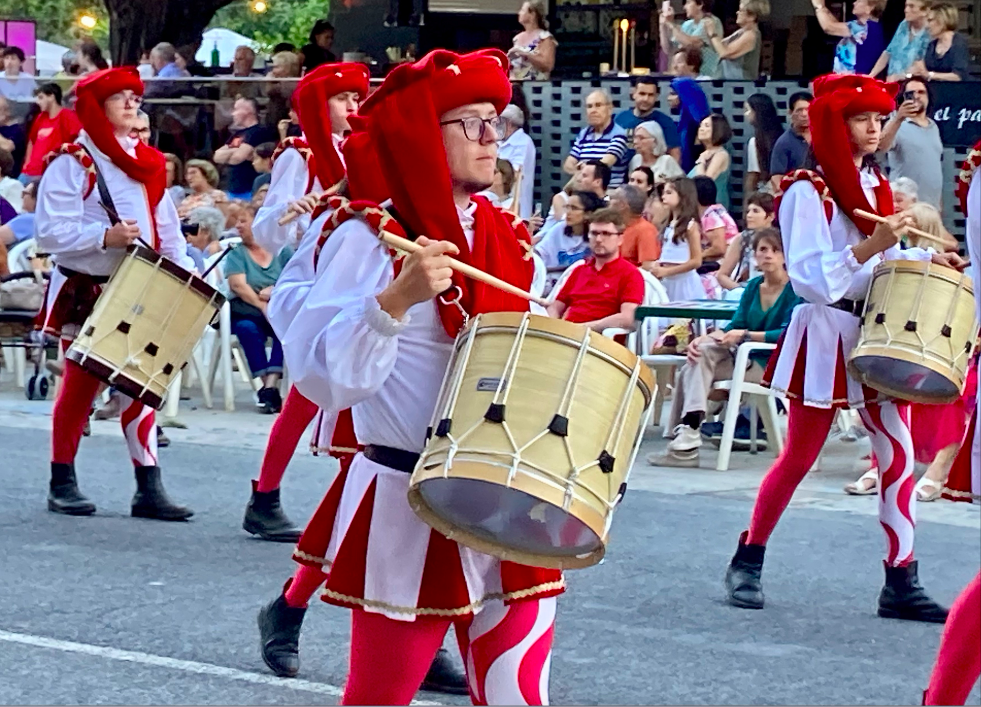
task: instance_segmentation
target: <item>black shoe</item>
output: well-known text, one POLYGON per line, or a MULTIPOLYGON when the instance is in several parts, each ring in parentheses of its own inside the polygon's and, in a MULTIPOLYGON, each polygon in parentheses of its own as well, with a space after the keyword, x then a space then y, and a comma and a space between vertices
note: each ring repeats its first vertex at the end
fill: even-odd
POLYGON ((428 691, 459 695, 468 695, 469 691, 467 679, 463 671, 457 668, 446 648, 440 648, 437 653, 423 682, 420 689, 428 691))
POLYGON ((246 509, 243 525, 244 530, 265 540, 277 542, 297 542, 303 532, 293 524, 283 511, 280 502, 280 492, 278 488, 269 492, 260 492, 256 491, 257 481, 252 481, 252 495, 246 509))
POLYGON ((299 670, 299 653, 298 646, 299 636, 306 609, 290 607, 286 602, 285 598, 282 594, 273 601, 262 608, 259 613, 257 619, 260 635, 260 646, 263 659, 266 664, 278 677, 295 677, 299 670))
POLYGON ((740 537, 738 547, 727 569, 725 580, 728 603, 739 608, 754 609, 762 609, 764 605, 764 597, 761 584, 761 576, 766 546, 746 544, 747 532, 743 532, 740 537))
POLYGON ((891 567, 885 564, 886 582, 879 595, 878 612, 879 617, 944 624, 950 611, 931 599, 920 584, 918 577, 918 561, 913 561, 904 567, 891 567))
POLYGON ((392 13, 386 15, 383 22, 383 27, 389 28, 398 26, 397 17, 392 13))
POLYGON ((185 507, 174 504, 169 498, 163 486, 161 479, 161 469, 157 466, 145 466, 134 469, 138 488, 132 500, 131 515, 135 517, 172 521, 184 521, 193 516, 193 511, 185 507))
POLYGON ((165 448, 169 447, 171 442, 170 440, 159 426, 157 426, 157 444, 158 448, 165 448))
POLYGON ((258 406, 261 414, 275 414, 280 412, 282 408, 282 399, 278 389, 271 387, 263 387, 257 393, 258 406))
POLYGON ((78 488, 73 464, 51 463, 51 477, 47 501, 48 511, 69 515, 83 516, 95 514, 96 506, 82 494, 78 488))
POLYGON ((283 405, 283 401, 278 387, 269 387, 268 402, 272 408, 274 413, 280 413, 283 405))
MULTIPOLYGON (((413 27, 421 27, 425 26, 425 21, 423 13, 415 13, 410 16, 408 22, 408 26, 413 27)), ((468 692, 465 694, 469 694, 468 692)))

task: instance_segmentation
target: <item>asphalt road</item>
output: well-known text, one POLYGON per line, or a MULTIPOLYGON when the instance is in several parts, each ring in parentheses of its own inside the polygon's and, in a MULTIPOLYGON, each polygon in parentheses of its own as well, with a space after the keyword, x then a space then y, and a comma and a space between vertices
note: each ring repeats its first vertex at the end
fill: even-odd
MULTIPOLYGON (((48 434, 40 430, 0 428, 0 702, 10 704, 334 704, 345 679, 349 612, 317 602, 308 614, 302 641, 302 680, 278 680, 267 673, 259 657, 255 617, 258 607, 276 594, 292 570, 289 546, 256 541, 240 529, 241 516, 261 454, 253 449, 180 443, 162 452, 167 487, 176 500, 191 505, 197 514, 190 524, 169 524, 128 518, 133 482, 121 436, 85 439, 77 465, 83 491, 100 507, 96 517, 71 519, 45 511, 48 434)), ((568 574, 569 591, 560 599, 551 685, 553 704, 918 704, 935 655, 942 627, 877 619, 873 609, 882 578, 882 536, 874 517, 809 508, 790 509, 771 542, 764 577, 768 606, 763 612, 740 611, 723 604, 721 575, 751 508, 745 495, 722 492, 676 495, 632 490, 615 519, 613 542, 604 565, 568 574)), ((949 603, 978 570, 981 546, 978 528, 923 522, 918 530, 917 552, 925 585, 938 599, 949 603)), ((283 494, 286 508, 299 523, 314 509, 335 470, 331 462, 299 454, 287 474, 283 494)), ((460 699, 420 692, 419 699, 460 704, 460 699)), ((980 704, 977 685, 968 703, 980 704)))

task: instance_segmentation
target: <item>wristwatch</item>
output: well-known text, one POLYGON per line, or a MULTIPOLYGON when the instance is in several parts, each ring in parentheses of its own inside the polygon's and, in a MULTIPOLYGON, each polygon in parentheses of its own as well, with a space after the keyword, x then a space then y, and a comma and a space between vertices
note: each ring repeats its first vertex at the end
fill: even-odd
POLYGON ((741 340, 741 343, 746 343, 751 341, 751 334, 748 330, 744 332, 744 333, 741 340))

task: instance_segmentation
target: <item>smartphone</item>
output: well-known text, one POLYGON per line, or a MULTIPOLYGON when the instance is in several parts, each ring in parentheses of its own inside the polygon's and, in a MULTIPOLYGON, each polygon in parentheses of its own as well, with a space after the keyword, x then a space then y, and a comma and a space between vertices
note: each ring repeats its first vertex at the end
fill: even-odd
POLYGON ((670 13, 673 14, 673 9, 672 4, 670 0, 664 0, 662 4, 662 14, 666 15, 670 13))
POLYGON ((911 102, 915 101, 915 93, 911 91, 907 91, 901 94, 902 102, 911 102))

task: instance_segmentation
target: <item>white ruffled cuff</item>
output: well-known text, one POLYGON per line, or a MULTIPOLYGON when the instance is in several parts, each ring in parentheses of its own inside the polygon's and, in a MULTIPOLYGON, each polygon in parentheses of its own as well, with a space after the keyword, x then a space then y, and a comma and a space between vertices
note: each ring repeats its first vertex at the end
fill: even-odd
POLYGON ((844 249, 845 259, 845 264, 851 273, 857 273, 864 265, 858 261, 853 251, 854 246, 848 246, 844 249))
POLYGON ((410 315, 406 314, 402 320, 396 319, 382 309, 375 296, 365 298, 363 319, 370 328, 383 336, 392 337, 396 336, 402 332, 410 321, 410 315))

